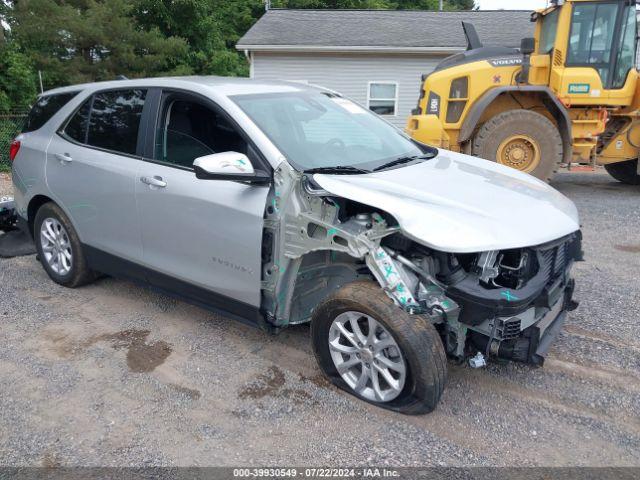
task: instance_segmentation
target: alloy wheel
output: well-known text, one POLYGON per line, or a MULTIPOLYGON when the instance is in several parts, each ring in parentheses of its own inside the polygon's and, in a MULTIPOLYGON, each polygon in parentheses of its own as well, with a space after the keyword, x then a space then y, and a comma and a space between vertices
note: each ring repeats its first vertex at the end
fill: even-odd
POLYGON ((398 397, 404 388, 406 377, 406 365, 400 349, 390 332, 380 323, 370 316, 360 312, 348 311, 337 316, 332 323, 329 332, 329 346, 332 359, 337 370, 344 381, 359 395, 371 401, 380 402, 388 402, 398 397))
POLYGON ((73 258, 70 240, 67 232, 63 225, 55 218, 47 218, 41 223, 40 234, 40 241, 44 258, 47 263, 53 272, 61 276, 67 275, 71 270, 73 263, 73 258))

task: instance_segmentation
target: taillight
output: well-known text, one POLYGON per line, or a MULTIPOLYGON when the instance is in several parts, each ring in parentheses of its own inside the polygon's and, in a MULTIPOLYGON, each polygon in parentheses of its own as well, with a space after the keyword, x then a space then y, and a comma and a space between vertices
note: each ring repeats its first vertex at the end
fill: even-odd
POLYGON ((20 141, 16 139, 10 144, 9 153, 9 157, 10 161, 14 161, 14 160, 18 153, 21 145, 20 141))

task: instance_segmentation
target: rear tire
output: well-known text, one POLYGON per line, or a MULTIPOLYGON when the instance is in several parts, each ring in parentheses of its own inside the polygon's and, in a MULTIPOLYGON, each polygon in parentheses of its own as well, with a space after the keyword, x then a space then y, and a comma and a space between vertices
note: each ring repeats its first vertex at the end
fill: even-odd
POLYGON ((446 355, 439 335, 429 320, 422 315, 410 315, 396 306, 388 296, 383 293, 378 285, 370 281, 359 281, 344 286, 319 305, 315 310, 311 325, 311 334, 315 356, 324 374, 338 387, 372 404, 406 414, 422 414, 433 411, 441 398, 447 376, 447 364, 446 355), (356 321, 362 323, 363 345, 358 348, 357 335, 353 335, 354 329, 349 319, 343 326, 353 341, 348 336, 340 337, 340 347, 346 346, 353 353, 340 353, 336 361, 335 337, 336 323, 341 318, 353 318, 353 314, 357 314, 356 321), (354 384, 367 370, 366 388, 358 389, 347 382, 354 384), (369 319, 373 319, 375 340, 370 334, 369 319), (377 394, 385 387, 392 393, 381 396, 377 394), (352 362, 356 364, 345 374, 344 368, 352 362), (390 383, 386 380, 391 371, 395 377, 390 383), (381 340, 380 347, 368 348, 381 340), (382 371, 388 365, 394 365, 386 370, 386 377, 382 371), (396 370, 401 362, 405 368, 396 370), (397 382, 393 391, 393 381, 397 382), (340 373, 337 365, 341 365, 340 373), (330 347, 330 340, 334 346, 330 347))
POLYGON ((607 172, 615 179, 623 183, 631 185, 640 185, 640 175, 638 175, 638 159, 609 164, 605 164, 604 166, 607 172))
POLYGON ((538 113, 527 110, 512 110, 498 114, 483 124, 473 138, 471 148, 473 155, 508 166, 532 175, 546 182, 550 181, 563 159, 563 145, 560 133, 554 124, 546 117, 538 113))
POLYGON ((34 222, 34 240, 40 261, 50 278, 55 282, 66 287, 73 288, 81 286, 92 281, 96 278, 94 274, 89 268, 78 236, 70 221, 60 207, 50 202, 41 206, 37 211, 34 222))

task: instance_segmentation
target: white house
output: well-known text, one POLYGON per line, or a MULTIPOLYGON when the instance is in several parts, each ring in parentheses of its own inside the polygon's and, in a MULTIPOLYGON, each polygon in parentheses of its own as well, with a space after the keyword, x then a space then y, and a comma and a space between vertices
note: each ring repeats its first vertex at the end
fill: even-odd
POLYGON ((324 86, 351 98, 377 112, 399 127, 404 127, 407 118, 417 102, 421 76, 430 72, 444 57, 466 50, 466 41, 461 22, 466 21, 474 24, 484 45, 519 47, 521 38, 533 36, 534 24, 530 22, 530 12, 513 10, 448 12, 427 11, 357 10, 274 10, 268 11, 238 42, 236 48, 245 53, 250 61, 251 78, 303 81, 324 86))

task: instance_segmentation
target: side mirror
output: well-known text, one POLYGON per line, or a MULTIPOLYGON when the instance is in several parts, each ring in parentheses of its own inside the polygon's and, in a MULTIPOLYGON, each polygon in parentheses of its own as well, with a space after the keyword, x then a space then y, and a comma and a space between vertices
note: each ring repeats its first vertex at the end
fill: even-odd
POLYGON ((223 180, 240 181, 255 184, 265 184, 270 181, 270 177, 267 172, 259 170, 254 170, 253 166, 246 155, 236 152, 223 152, 196 158, 193 164, 196 176, 196 178, 206 180, 223 180))
POLYGON ((520 49, 522 54, 525 55, 531 55, 535 50, 535 38, 523 38, 521 41, 521 45, 520 49))

